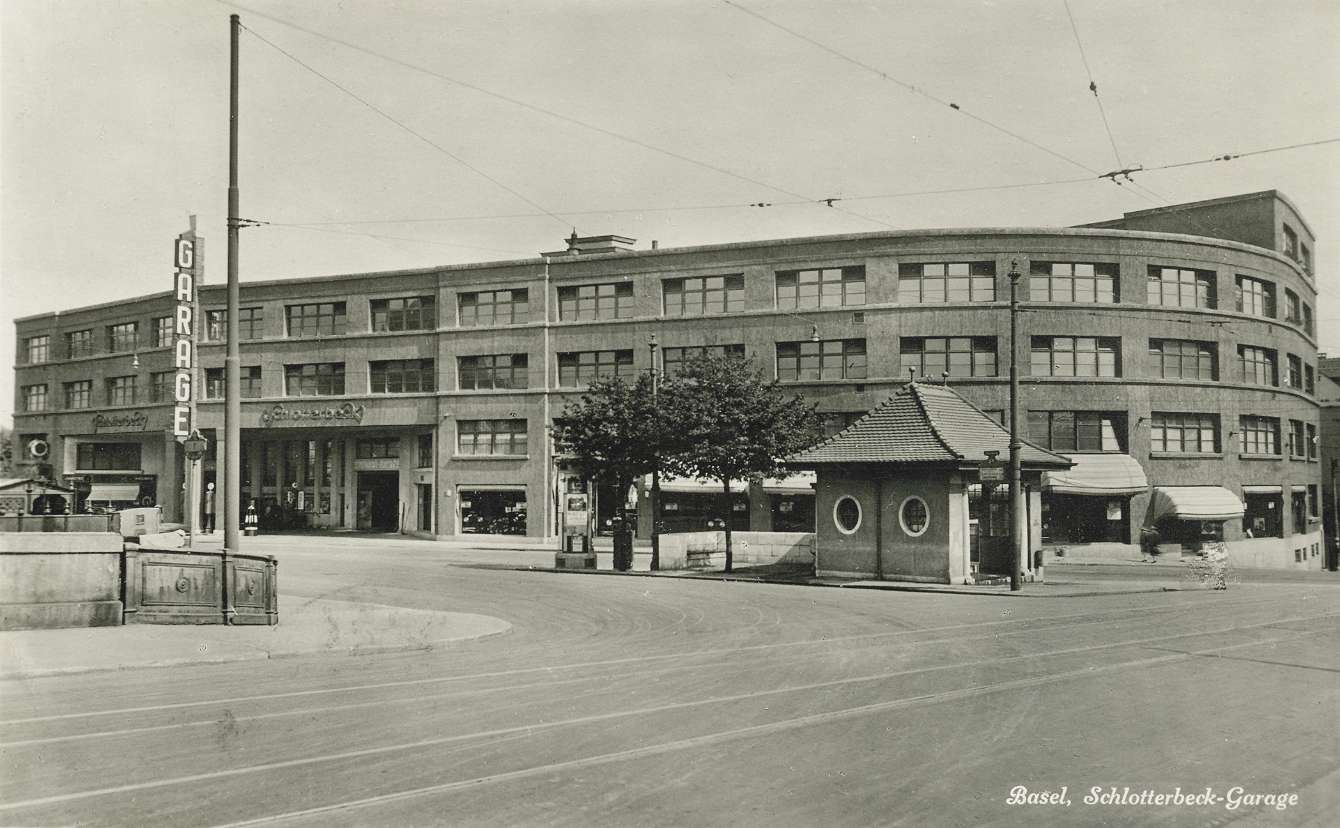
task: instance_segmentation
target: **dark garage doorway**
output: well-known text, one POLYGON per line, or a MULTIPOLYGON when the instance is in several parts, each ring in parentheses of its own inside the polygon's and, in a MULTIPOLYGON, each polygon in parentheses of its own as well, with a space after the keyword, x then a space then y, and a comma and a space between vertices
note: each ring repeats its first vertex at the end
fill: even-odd
POLYGON ((399 531, 399 476, 397 472, 373 472, 359 471, 357 475, 357 529, 390 532, 399 531))

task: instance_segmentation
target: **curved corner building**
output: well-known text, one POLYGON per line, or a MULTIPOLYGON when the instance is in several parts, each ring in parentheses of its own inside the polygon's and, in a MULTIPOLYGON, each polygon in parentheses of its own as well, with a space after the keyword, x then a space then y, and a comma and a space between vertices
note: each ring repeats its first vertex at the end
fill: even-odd
MULTIPOLYGON (((644 250, 618 235, 569 239, 567 249, 528 260, 242 284, 243 502, 258 501, 264 531, 291 526, 389 530, 436 537, 518 535, 550 540, 562 529, 561 494, 573 488, 545 428, 592 377, 646 371, 653 357, 666 372, 703 347, 744 355, 817 404, 833 429, 841 428, 888 396, 913 373, 922 381, 947 381, 981 409, 1007 420, 1009 360, 1018 360, 1022 379, 1020 423, 1031 441, 1076 460, 1070 472, 1049 474, 1034 521, 1045 545, 1072 557, 1138 557, 1142 528, 1155 525, 1164 551, 1222 536, 1238 565, 1321 568, 1313 236, 1296 208, 1279 192, 1267 191, 1126 214, 1123 218, 1072 228, 986 228, 873 233, 644 250), (1010 268, 1019 272, 1020 337, 1009 352, 1010 268)), ((161 503, 169 519, 181 515, 182 452, 171 434, 171 296, 167 293, 17 320, 17 455, 38 437, 50 446, 48 457, 27 457, 38 471, 74 487, 74 508, 133 499, 161 503)), ((797 479, 742 485, 732 519, 740 529, 809 530, 816 520, 812 489, 797 479)), ((223 289, 208 283, 201 290, 199 426, 210 436, 222 433, 223 289)), ((660 514, 669 531, 703 528, 714 515, 709 493, 690 480, 665 484, 660 514)), ((981 537, 1004 533, 1004 503, 977 499, 972 510, 981 537)), ((624 493, 600 492, 596 512, 603 523, 624 493)), ((219 474, 217 441, 202 468, 206 481, 219 474)))

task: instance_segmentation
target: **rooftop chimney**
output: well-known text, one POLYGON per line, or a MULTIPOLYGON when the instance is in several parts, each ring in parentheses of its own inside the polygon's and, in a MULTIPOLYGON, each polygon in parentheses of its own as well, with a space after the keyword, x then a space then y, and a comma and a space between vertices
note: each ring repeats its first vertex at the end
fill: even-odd
POLYGON ((575 231, 566 239, 567 250, 542 253, 541 255, 557 257, 576 255, 605 254, 632 251, 636 239, 614 235, 605 235, 585 237, 578 237, 575 231))

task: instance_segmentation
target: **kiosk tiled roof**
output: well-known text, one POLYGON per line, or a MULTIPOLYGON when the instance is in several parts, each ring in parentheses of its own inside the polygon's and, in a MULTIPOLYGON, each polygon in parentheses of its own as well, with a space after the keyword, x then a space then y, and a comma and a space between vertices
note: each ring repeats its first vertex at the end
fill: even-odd
MULTIPOLYGON (((978 464, 987 461, 986 451, 998 451, 998 463, 1008 459, 1009 431, 947 386, 909 383, 851 426, 823 442, 789 457, 785 461, 791 468, 805 468, 817 465, 865 463, 947 463, 978 464)), ((1068 468, 1073 464, 1069 459, 1024 441, 1021 453, 1021 464, 1037 468, 1068 468)))

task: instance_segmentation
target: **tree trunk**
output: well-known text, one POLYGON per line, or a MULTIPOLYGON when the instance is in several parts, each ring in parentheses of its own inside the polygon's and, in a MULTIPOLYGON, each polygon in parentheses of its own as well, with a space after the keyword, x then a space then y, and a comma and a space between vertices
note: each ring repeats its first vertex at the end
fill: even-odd
POLYGON ((733 511, 733 500, 730 489, 730 481, 728 477, 723 481, 724 491, 724 501, 726 505, 724 512, 724 516, 725 562, 724 572, 731 573, 733 569, 731 522, 733 511))

